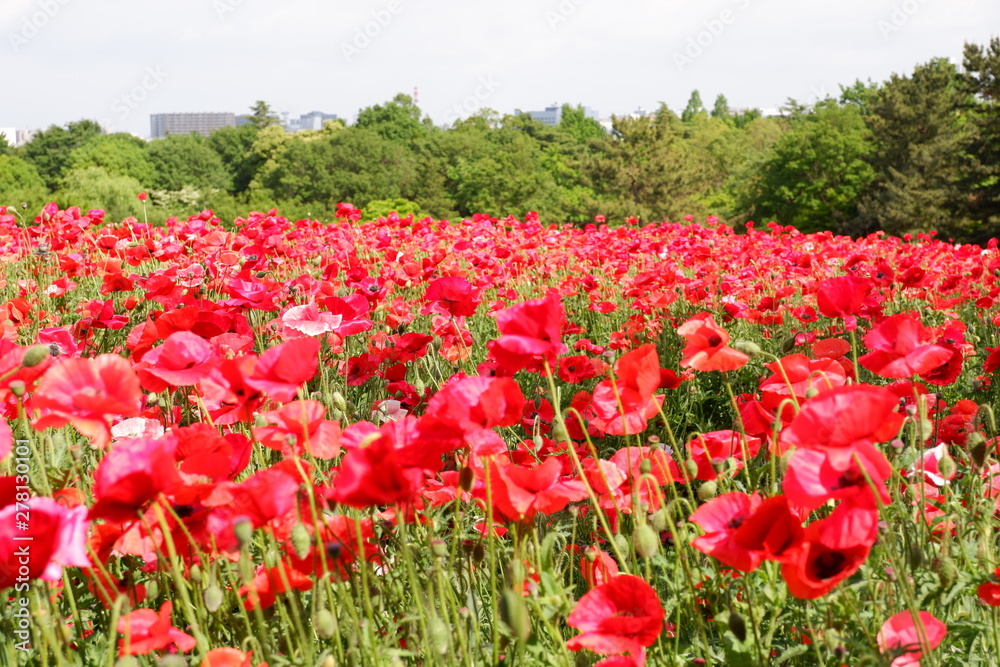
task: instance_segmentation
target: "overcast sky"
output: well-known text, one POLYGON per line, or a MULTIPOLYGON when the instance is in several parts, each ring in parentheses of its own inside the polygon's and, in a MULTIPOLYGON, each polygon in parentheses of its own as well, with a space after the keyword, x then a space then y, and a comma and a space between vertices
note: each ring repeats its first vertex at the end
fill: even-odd
POLYGON ((419 105, 438 125, 486 106, 502 113, 541 109, 555 102, 588 105, 605 117, 666 103, 671 109, 682 110, 693 89, 699 89, 707 108, 721 92, 733 107, 777 108, 790 97, 806 104, 839 92, 839 85, 861 80, 882 81, 938 56, 960 64, 964 41, 985 44, 1000 33, 1000 1, 981 0, 395 0, 0 0, 0 127, 39 128, 90 117, 118 131, 150 135, 150 113, 181 111, 226 111, 243 114, 259 98, 294 116, 317 109, 351 120, 358 110, 419 88, 419 105))

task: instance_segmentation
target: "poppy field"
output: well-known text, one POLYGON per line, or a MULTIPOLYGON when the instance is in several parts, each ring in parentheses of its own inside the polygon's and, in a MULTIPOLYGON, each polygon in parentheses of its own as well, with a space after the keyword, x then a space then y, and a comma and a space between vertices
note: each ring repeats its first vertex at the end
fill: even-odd
POLYGON ((575 226, 482 215, 452 222, 393 215, 370 220, 346 203, 333 224, 282 218, 276 210, 222 222, 209 211, 156 225, 52 204, 33 220, 0 206, 0 635, 0 665, 324 665, 992 665, 1000 653, 1000 464, 996 415, 1000 361, 1000 254, 996 246, 955 245, 929 235, 848 237, 802 233, 775 223, 738 232, 716 221, 575 226))

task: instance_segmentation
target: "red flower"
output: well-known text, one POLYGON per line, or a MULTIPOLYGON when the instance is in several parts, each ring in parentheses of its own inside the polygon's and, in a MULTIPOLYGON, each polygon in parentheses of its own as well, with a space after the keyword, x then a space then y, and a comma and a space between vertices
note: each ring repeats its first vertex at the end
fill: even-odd
POLYGON ((128 361, 116 355, 104 354, 92 359, 76 358, 68 359, 51 367, 41 379, 32 399, 31 406, 44 412, 32 425, 40 431, 48 427, 58 428, 70 423, 80 432, 90 438, 95 447, 103 448, 110 442, 111 436, 108 418, 115 415, 130 417, 138 415, 142 397, 138 378, 128 361))
POLYGON ((1000 584, 995 583, 991 582, 984 582, 977 587, 977 595, 984 603, 995 607, 1000 605, 1000 584))
MULTIPOLYGON (((562 465, 557 458, 547 458, 543 463, 533 468, 512 464, 498 464, 496 460, 490 462, 491 492, 494 509, 502 516, 513 521, 531 520, 536 513, 551 514, 564 509, 570 502, 581 500, 588 495, 582 480, 562 477, 562 465)), ((485 496, 485 489, 479 492, 485 496)))
POLYGON ((983 364, 983 371, 986 373, 991 373, 999 368, 1000 368, 1000 346, 993 348, 986 348, 988 354, 983 364))
POLYGON ((267 350, 258 359, 251 376, 246 379, 246 383, 257 390, 266 392, 274 401, 285 402, 293 399, 299 387, 315 375, 318 365, 318 355, 321 343, 317 338, 305 337, 295 339, 267 350))
MULTIPOLYGON (((78 567, 90 567, 91 563, 87 555, 86 546, 88 523, 86 519, 87 511, 83 506, 68 509, 49 497, 35 497, 23 502, 12 493, 16 490, 12 485, 10 497, 8 504, 0 509, 0 591, 26 579, 22 575, 32 579, 39 578, 48 581, 60 581, 63 566, 78 567), (30 515, 30 520, 25 526, 21 520, 30 515)), ((14 477, 3 478, 14 483, 14 477)))
POLYGON ((177 441, 174 435, 155 440, 146 438, 124 439, 116 443, 100 463, 94 473, 93 491, 96 502, 90 512, 90 518, 102 518, 117 522, 136 518, 138 511, 162 492, 168 491, 180 482, 175 459, 177 441))
POLYGON ((467 317, 474 314, 479 304, 478 295, 474 292, 473 287, 465 278, 453 276, 446 276, 435 280, 429 285, 424 298, 429 303, 421 310, 422 315, 435 312, 456 317, 467 317))
MULTIPOLYGON (((251 667, 252 663, 252 651, 245 653, 239 649, 222 647, 209 650, 199 667, 251 667)), ((257 667, 267 667, 267 663, 260 663, 257 667)))
POLYGON ((322 459, 334 459, 340 454, 340 422, 324 419, 327 410, 321 403, 311 400, 300 400, 288 403, 277 410, 261 413, 261 417, 271 426, 253 428, 253 435, 261 444, 272 449, 298 455, 307 452, 314 457, 322 459))
POLYGON ((725 565, 744 572, 754 571, 765 557, 762 550, 751 548, 737 540, 737 532, 761 505, 762 499, 759 493, 749 496, 742 492, 729 492, 714 498, 697 509, 688 519, 700 526, 706 534, 693 540, 692 546, 706 554, 714 557, 725 565))
POLYGON ((178 331, 170 335, 161 346, 157 347, 146 353, 136 367, 144 388, 153 393, 161 392, 170 387, 192 386, 207 375, 217 362, 219 357, 214 346, 203 338, 188 331, 178 331))
POLYGON ((654 589, 641 578, 631 575, 619 575, 610 579, 607 583, 597 586, 581 597, 567 619, 567 624, 582 632, 567 642, 567 648, 576 651, 586 648, 598 654, 613 655, 628 653, 644 662, 644 649, 655 642, 663 630, 665 611, 654 589))
POLYGON ((915 621, 911 611, 902 611, 885 620, 877 636, 880 652, 893 658, 891 667, 919 666, 923 655, 938 646, 947 634, 947 626, 928 612, 922 611, 918 612, 919 622, 915 621))
POLYGON ((501 336, 489 343, 491 353, 506 376, 533 365, 539 365, 546 360, 550 366, 555 365, 556 357, 565 351, 566 347, 562 342, 561 331, 566 319, 565 312, 557 293, 549 293, 545 298, 527 301, 493 313, 501 336))
POLYGON ((272 567, 259 566, 251 583, 240 587, 237 592, 239 596, 245 598, 243 603, 246 610, 267 609, 274 605, 278 595, 284 594, 291 590, 307 591, 311 589, 314 583, 313 579, 300 572, 285 561, 283 561, 272 567))
POLYGON ((701 434, 689 442, 687 446, 691 458, 698 465, 698 471, 695 478, 701 480, 716 480, 721 473, 716 472, 715 466, 724 466, 727 459, 733 458, 737 464, 730 474, 734 475, 744 467, 744 450, 751 459, 758 455, 761 445, 760 438, 750 436, 746 437, 745 446, 741 444, 742 435, 731 430, 724 430, 701 434))
POLYGON ((730 371, 739 369, 749 361, 749 357, 742 352, 727 346, 730 337, 727 331, 717 325, 712 315, 707 313, 702 313, 688 320, 677 329, 677 333, 686 339, 687 344, 682 353, 681 366, 700 371, 730 371))
POLYGON ((352 448, 345 455, 333 480, 334 488, 329 495, 337 502, 360 508, 412 501, 418 492, 424 475, 417 468, 405 468, 400 465, 392 438, 381 436, 366 446, 352 448))
POLYGON ((870 543, 859 544, 845 548, 832 547, 825 543, 824 533, 828 519, 813 522, 806 529, 803 540, 785 556, 781 571, 791 594, 801 599, 816 599, 826 594, 839 583, 856 572, 867 558, 871 547, 870 543))
POLYGON ((148 199, 148 194, 144 192, 140 192, 137 196, 138 200, 144 202, 148 199))
POLYGON ((901 313, 888 318, 867 333, 864 339, 866 346, 873 351, 860 357, 858 361, 864 367, 882 377, 900 379, 929 373, 941 366, 951 362, 955 349, 927 342, 927 334, 921 322, 909 314, 901 313))
POLYGON ((143 655, 175 645, 181 652, 191 651, 196 645, 196 639, 174 627, 171 620, 172 602, 167 600, 161 607, 159 612, 147 609, 139 609, 119 619, 117 631, 125 637, 119 641, 119 655, 143 655))
POLYGON ((817 307, 824 316, 832 318, 852 316, 860 310, 872 288, 871 280, 851 276, 841 276, 824 280, 819 286, 816 293, 817 307))
POLYGON ((891 501, 884 484, 892 476, 892 467, 882 453, 865 441, 852 447, 857 456, 840 460, 834 465, 826 451, 819 449, 801 448, 795 451, 789 463, 782 486, 784 492, 794 504, 810 511, 823 505, 829 500, 849 500, 857 505, 877 510, 877 503, 868 481, 869 478, 878 491, 882 503, 887 504, 891 501))
POLYGON ((648 420, 656 415, 663 396, 653 396, 660 384, 660 366, 655 345, 648 344, 631 351, 622 356, 616 365, 616 381, 604 380, 595 387, 591 405, 595 413, 590 422, 603 433, 613 435, 628 435, 640 433, 646 428, 648 420))

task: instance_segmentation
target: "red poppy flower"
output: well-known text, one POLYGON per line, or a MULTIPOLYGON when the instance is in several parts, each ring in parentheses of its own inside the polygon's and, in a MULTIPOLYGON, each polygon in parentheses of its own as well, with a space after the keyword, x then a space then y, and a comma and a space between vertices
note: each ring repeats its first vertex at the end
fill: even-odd
POLYGON ((652 512, 659 508, 663 494, 660 487, 675 483, 686 483, 686 478, 670 453, 660 448, 630 446, 619 449, 609 460, 625 475, 625 481, 622 487, 622 493, 627 498, 631 497, 633 490, 638 492, 640 502, 645 502, 652 512), (647 461, 650 472, 645 477, 642 470, 647 461))
MULTIPOLYGON (((562 510, 571 502, 581 500, 587 496, 586 488, 581 480, 562 476, 562 464, 556 458, 548 458, 534 468, 508 463, 503 465, 495 460, 490 462, 492 501, 498 514, 512 521, 530 520, 536 513, 551 514, 562 510)), ((485 488, 476 492, 485 498, 485 488)))
POLYGON ((409 502, 418 494, 423 474, 418 468, 404 467, 400 464, 396 449, 391 438, 383 436, 364 446, 352 448, 347 451, 333 477, 333 489, 327 494, 337 502, 359 508, 409 502))
POLYGON ((858 360, 861 365, 880 376, 888 378, 907 378, 928 373, 942 365, 951 362, 953 350, 943 346, 929 343, 927 332, 919 320, 907 313, 900 313, 884 320, 866 334, 864 338, 865 344, 872 352, 863 355, 858 360))
POLYGON ((176 437, 169 435, 160 439, 139 438, 119 440, 102 460, 94 473, 93 491, 96 502, 90 512, 90 518, 101 518, 118 522, 136 518, 137 512, 161 493, 169 491, 180 482, 175 460, 177 442, 176 437))
POLYGON ((285 560, 272 567, 259 566, 251 583, 240 587, 236 593, 244 600, 243 605, 246 610, 267 609, 274 605, 278 595, 282 595, 292 590, 307 591, 311 589, 314 583, 313 579, 298 571, 285 560))
POLYGON ((474 291, 473 287, 465 278, 454 276, 446 276, 435 280, 430 283, 424 298, 429 303, 421 310, 422 315, 435 312, 456 317, 467 317, 473 315, 479 305, 478 295, 474 291))
POLYGON ((983 364, 983 369, 984 373, 991 373, 1000 368, 1000 346, 993 348, 986 348, 988 354, 983 364))
POLYGON ((567 648, 576 651, 583 649, 606 655, 630 654, 644 657, 644 649, 656 641, 663 630, 665 611, 655 590, 639 576, 621 574, 612 578, 606 583, 593 588, 580 599, 567 619, 568 625, 582 632, 567 642, 567 648))
POLYGON ((736 533, 754 513, 763 501, 759 493, 749 496, 742 492, 729 492, 714 498, 700 507, 690 516, 689 520, 699 525, 705 534, 692 541, 692 546, 728 566, 743 572, 754 571, 764 559, 764 552, 740 543, 736 538, 736 533))
POLYGON ((872 288, 871 280, 852 276, 841 276, 824 280, 819 286, 816 292, 817 307, 824 316, 832 318, 852 316, 860 310, 872 288))
MULTIPOLYGON (((9 504, 0 509, 0 590, 13 586, 16 581, 23 581, 22 573, 31 579, 40 578, 47 581, 58 581, 62 577, 62 567, 91 567, 86 548, 88 527, 86 507, 80 506, 69 510, 51 498, 35 497, 23 502, 15 502, 15 489, 12 485, 9 504), (22 519, 30 515, 30 521, 25 525, 22 519)), ((9 477, 11 483, 15 477, 9 477)))
POLYGON ((321 343, 317 338, 303 337, 273 347, 264 352, 258 359, 251 376, 246 379, 246 383, 257 390, 266 392, 274 401, 285 402, 293 400, 299 387, 315 375, 318 367, 318 355, 321 343))
POLYGON ((781 572, 791 594, 800 599, 816 599, 826 594, 839 583, 856 572, 868 557, 871 544, 860 544, 846 548, 835 548, 824 543, 823 536, 826 519, 812 522, 806 529, 802 541, 784 557, 781 572))
POLYGON ((172 645, 182 652, 191 651, 196 645, 196 640, 191 636, 174 627, 171 620, 172 602, 168 601, 163 604, 158 612, 147 609, 139 609, 119 619, 117 631, 125 637, 119 640, 119 655, 145 655, 157 650, 166 649, 172 645))
POLYGON ((146 353, 136 367, 144 388, 153 393, 159 393, 170 387, 192 386, 205 377, 218 361, 219 357, 215 347, 203 338, 187 331, 180 331, 171 334, 161 345, 146 353))
POLYGON ((41 379, 32 399, 32 407, 43 412, 33 423, 34 428, 40 431, 48 427, 59 428, 69 423, 90 439, 94 446, 102 448, 110 442, 111 436, 108 418, 114 416, 134 417, 138 415, 142 397, 139 380, 128 361, 118 355, 104 354, 92 359, 78 358, 67 359, 50 367, 41 379))
POLYGON ((603 363, 593 360, 585 355, 572 355, 574 356, 560 357, 558 366, 557 374, 560 379, 570 384, 578 384, 588 379, 595 377, 602 372, 603 363))
POLYGON ((937 647, 947 634, 947 625, 924 610, 918 613, 919 625, 909 610, 895 614, 884 622, 877 636, 880 652, 892 658, 891 667, 900 667, 919 666, 923 655, 937 647))
POLYGON ((751 459, 757 456, 761 447, 761 439, 747 435, 745 444, 741 444, 742 436, 737 432, 730 430, 723 430, 701 434, 689 442, 687 446, 690 457, 698 465, 698 471, 695 478, 701 480, 716 480, 721 473, 715 471, 716 466, 723 466, 727 459, 734 458, 736 465, 730 474, 734 475, 744 467, 744 450, 751 459))
POLYGON ((606 552, 595 546, 586 548, 584 556, 580 560, 580 573, 590 589, 606 583, 619 574, 619 569, 615 560, 606 552))
POLYGON ((682 351, 681 366, 700 371, 732 371, 742 367, 750 360, 747 355, 726 345, 730 339, 729 333, 717 325, 712 314, 702 313, 688 320, 677 329, 677 333, 686 339, 687 345, 682 351))
MULTIPOLYGON (((253 650, 245 653, 239 649, 222 647, 213 649, 207 652, 204 659, 200 664, 200 667, 251 667, 253 650)), ((259 663, 258 667, 267 667, 267 663, 259 663)))
POLYGON ((861 442, 852 447, 857 457, 841 458, 836 464, 831 461, 827 451, 818 449, 802 448, 795 451, 790 460, 782 486, 784 492, 794 504, 810 511, 823 505, 829 500, 849 500, 870 509, 876 509, 878 505, 868 482, 868 478, 878 491, 882 505, 891 502, 884 483, 892 476, 893 469, 882 453, 866 442, 861 442))
POLYGON ((627 353, 616 363, 616 381, 604 380, 595 387, 591 405, 594 414, 591 418, 591 424, 605 434, 616 435, 628 435, 640 433, 646 428, 649 419, 656 415, 664 397, 653 395, 660 383, 660 366, 655 345, 647 344, 627 353))
POLYGON ((1000 584, 990 581, 980 584, 977 588, 977 595, 985 604, 996 607, 996 606, 1000 606, 1000 584))
POLYGON ((545 298, 527 301, 493 313, 501 336, 489 343, 491 354, 505 375, 511 375, 520 370, 547 361, 550 366, 554 366, 558 355, 567 350, 562 341, 561 330, 566 320, 565 311, 557 293, 549 293, 545 298))
POLYGON ((213 422, 218 425, 229 425, 239 421, 248 422, 253 421, 254 413, 264 399, 264 395, 248 383, 257 362, 257 357, 253 355, 224 360, 204 378, 198 382, 197 387, 202 396, 204 403, 213 422))
POLYGON ((261 417, 270 425, 253 428, 253 435, 264 446, 289 454, 300 455, 303 451, 319 459, 334 459, 340 454, 340 422, 325 419, 326 409, 321 403, 311 400, 301 400, 287 403, 277 410, 261 413, 261 417))

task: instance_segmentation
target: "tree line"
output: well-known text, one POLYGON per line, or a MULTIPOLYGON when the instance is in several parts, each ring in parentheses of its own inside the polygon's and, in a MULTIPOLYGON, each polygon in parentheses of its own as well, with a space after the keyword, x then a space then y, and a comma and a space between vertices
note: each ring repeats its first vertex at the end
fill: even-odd
POLYGON ((47 129, 16 150, 0 143, 0 205, 26 204, 32 212, 48 201, 105 209, 112 218, 143 215, 137 192, 149 191, 151 220, 211 207, 223 219, 274 207, 290 218, 332 219, 337 202, 352 202, 372 217, 394 211, 452 219, 482 212, 500 216, 536 210, 544 221, 586 224, 602 214, 612 224, 631 218, 644 222, 715 216, 728 224, 775 221, 807 231, 829 230, 858 236, 882 229, 891 234, 936 230, 943 236, 977 243, 1000 233, 1000 38, 984 46, 966 43, 962 68, 938 58, 880 83, 856 81, 839 94, 806 106, 789 99, 782 116, 763 117, 759 111, 733 112, 722 94, 708 111, 696 90, 680 116, 662 105, 651 115, 614 118, 610 133, 576 106, 564 105, 560 124, 548 127, 525 114, 502 115, 486 109, 445 129, 436 127, 406 94, 360 111, 353 125, 333 121, 320 130, 286 133, 263 102, 255 104, 249 125, 219 129, 209 136, 179 135, 147 142, 127 134, 105 134, 96 122, 83 120, 47 129))

